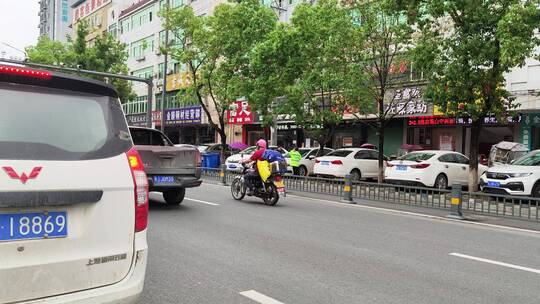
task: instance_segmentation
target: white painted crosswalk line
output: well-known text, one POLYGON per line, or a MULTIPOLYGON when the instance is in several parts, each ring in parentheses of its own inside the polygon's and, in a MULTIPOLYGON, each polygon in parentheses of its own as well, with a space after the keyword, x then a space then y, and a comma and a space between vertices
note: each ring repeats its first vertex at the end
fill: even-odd
POLYGON ((240 294, 256 302, 263 304, 283 304, 285 303, 276 300, 258 292, 254 290, 250 290, 246 291, 240 292, 240 294))

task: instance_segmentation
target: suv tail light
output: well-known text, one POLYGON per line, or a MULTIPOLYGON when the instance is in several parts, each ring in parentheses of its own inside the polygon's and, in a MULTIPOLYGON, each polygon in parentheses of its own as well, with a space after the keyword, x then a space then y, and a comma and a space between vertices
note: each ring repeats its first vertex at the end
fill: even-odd
POLYGON ((133 148, 127 152, 128 160, 132 175, 135 188, 134 187, 135 209, 135 232, 140 232, 147 228, 148 220, 148 204, 149 206, 148 197, 148 182, 147 178, 142 161, 139 154, 135 148, 133 148))
POLYGON ((332 163, 330 164, 338 165, 342 165, 343 164, 341 160, 334 160, 330 162, 332 163))
POLYGON ((202 157, 200 151, 197 149, 195 149, 196 155, 196 167, 202 167, 202 157))
POLYGON ((430 166, 430 164, 424 163, 422 164, 418 164, 409 166, 412 168, 418 169, 422 169, 426 168, 430 166))

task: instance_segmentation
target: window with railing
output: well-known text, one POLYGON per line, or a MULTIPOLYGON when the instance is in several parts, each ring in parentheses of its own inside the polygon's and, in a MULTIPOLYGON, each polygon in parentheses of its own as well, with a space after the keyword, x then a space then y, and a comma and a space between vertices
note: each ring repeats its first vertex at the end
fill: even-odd
POLYGON ((154 35, 152 35, 132 43, 131 44, 130 49, 130 53, 131 57, 137 60, 142 59, 143 56, 149 53, 154 51, 154 35))
POLYGON ((142 96, 137 97, 132 101, 125 103, 122 105, 125 113, 128 114, 135 114, 146 113, 147 111, 147 103, 148 105, 147 99, 148 99, 146 95, 142 96))

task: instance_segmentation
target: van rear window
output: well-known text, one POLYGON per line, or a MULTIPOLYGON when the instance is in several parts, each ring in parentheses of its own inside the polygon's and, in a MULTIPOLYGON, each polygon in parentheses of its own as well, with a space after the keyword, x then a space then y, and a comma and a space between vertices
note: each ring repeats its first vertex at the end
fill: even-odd
POLYGON ((86 160, 112 157, 128 151, 132 145, 129 133, 119 101, 115 98, 71 91, 12 84, 0 84, 0 159, 35 160, 86 160))

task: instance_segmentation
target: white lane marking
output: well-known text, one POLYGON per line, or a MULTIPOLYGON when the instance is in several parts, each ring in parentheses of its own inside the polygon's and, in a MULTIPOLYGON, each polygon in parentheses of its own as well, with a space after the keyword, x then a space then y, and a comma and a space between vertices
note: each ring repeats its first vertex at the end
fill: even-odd
POLYGON ((187 200, 196 202, 210 205, 215 206, 219 206, 220 204, 201 200, 190 198, 184 198, 187 200))
POLYGON ((254 290, 250 290, 246 291, 240 292, 240 294, 256 302, 263 304, 283 304, 285 303, 276 300, 258 292, 254 290))
POLYGON ((477 261, 506 267, 530 272, 538 274, 540 274, 540 270, 532 268, 517 265, 501 262, 483 258, 471 256, 463 254, 457 253, 449 253, 449 255, 463 258, 477 261))
MULTIPOLYGON (((496 228, 513 231, 520 232, 530 233, 540 235, 540 231, 498 225, 468 221, 458 220, 444 217, 425 214, 391 209, 379 207, 368 206, 357 204, 349 204, 333 201, 301 196, 291 194, 287 194, 287 197, 295 198, 298 199, 315 201, 330 204, 337 205, 343 207, 361 208, 399 214, 403 215, 407 215, 421 217, 431 219, 441 220, 463 224, 476 225, 485 227, 496 228)), ((203 183, 206 185, 210 185, 223 188, 224 186, 219 185, 211 183, 203 183)))

